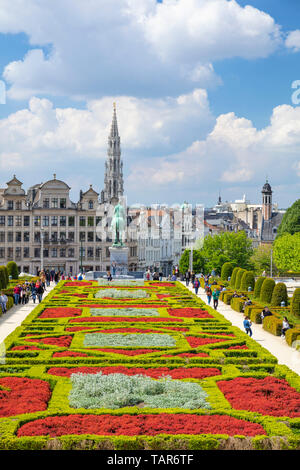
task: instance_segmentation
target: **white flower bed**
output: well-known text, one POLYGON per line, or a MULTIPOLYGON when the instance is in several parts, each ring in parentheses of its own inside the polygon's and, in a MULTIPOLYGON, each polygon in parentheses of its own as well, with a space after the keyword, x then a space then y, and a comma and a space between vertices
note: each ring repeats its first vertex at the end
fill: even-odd
POLYGON ((153 316, 159 316, 159 314, 157 310, 149 308, 135 308, 137 309, 131 308, 108 308, 102 309, 96 308, 92 308, 90 309, 92 317, 93 316, 108 316, 106 317, 115 316, 126 317, 153 316))
POLYGON ((99 290, 95 295, 95 298, 102 298, 106 297, 111 298, 126 298, 139 299, 149 297, 149 294, 144 290, 137 290, 131 291, 127 290, 109 289, 99 290))
POLYGON ((116 334, 94 333, 89 333, 85 335, 84 342, 84 347, 113 347, 111 348, 120 347, 151 347, 174 347, 176 344, 175 339, 171 335, 165 334, 154 333, 148 334, 116 334))
POLYGON ((71 407, 88 409, 95 408, 104 408, 113 409, 137 405, 149 408, 177 408, 188 409, 211 408, 206 400, 207 394, 200 385, 192 382, 182 382, 178 380, 173 380, 168 376, 158 380, 139 374, 132 376, 128 376, 120 373, 105 375, 100 372, 96 374, 83 374, 79 373, 71 375, 72 389, 69 395, 69 402, 71 407))

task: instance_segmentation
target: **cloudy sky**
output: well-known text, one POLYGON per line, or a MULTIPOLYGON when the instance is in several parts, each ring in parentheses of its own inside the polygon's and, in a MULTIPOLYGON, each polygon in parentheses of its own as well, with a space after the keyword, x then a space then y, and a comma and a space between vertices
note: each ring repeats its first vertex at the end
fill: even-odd
POLYGON ((300 29, 299 0, 88 0, 0 0, 0 58, 1 78, 6 90, 6 100, 0 104, 0 184, 2 188, 14 173, 24 184, 25 189, 34 184, 52 179, 53 172, 72 187, 71 196, 77 202, 80 189, 87 190, 90 183, 99 193, 103 187, 105 157, 114 101, 116 102, 124 165, 125 189, 129 203, 179 203, 185 200, 191 203, 215 204, 220 191, 223 201, 239 199, 245 194, 252 202, 260 202, 260 192, 267 176, 274 191, 274 200, 285 209, 300 195, 300 29))

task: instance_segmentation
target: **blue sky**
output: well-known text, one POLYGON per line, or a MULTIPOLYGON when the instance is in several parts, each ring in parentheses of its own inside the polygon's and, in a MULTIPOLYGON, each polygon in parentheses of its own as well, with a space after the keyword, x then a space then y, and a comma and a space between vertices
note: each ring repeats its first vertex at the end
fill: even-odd
POLYGON ((114 6, 109 0, 78 0, 75 8, 72 0, 13 0, 0 0, 0 68, 7 90, 6 104, 0 104, 0 142, 1 188, 15 173, 26 187, 51 178, 53 173, 70 185, 73 200, 77 200, 80 189, 87 190, 90 183, 99 193, 103 186, 107 139, 112 115, 112 102, 116 101, 124 164, 125 188, 129 203, 179 203, 184 200, 209 206, 216 202, 220 190, 223 200, 237 200, 245 194, 252 202, 260 202, 260 191, 267 174, 274 191, 274 200, 282 207, 288 207, 299 197, 300 161, 300 106, 292 102, 292 83, 300 78, 300 15, 298 0, 171 0, 158 4, 153 0, 115 0, 114 6))

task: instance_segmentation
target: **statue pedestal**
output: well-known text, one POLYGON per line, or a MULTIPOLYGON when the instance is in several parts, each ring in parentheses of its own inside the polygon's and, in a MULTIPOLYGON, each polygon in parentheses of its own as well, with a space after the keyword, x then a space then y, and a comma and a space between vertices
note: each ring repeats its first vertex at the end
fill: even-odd
POLYGON ((110 255, 110 267, 112 276, 117 275, 127 275, 128 273, 128 254, 129 248, 124 246, 122 247, 117 247, 111 246, 113 247, 109 247, 110 255))

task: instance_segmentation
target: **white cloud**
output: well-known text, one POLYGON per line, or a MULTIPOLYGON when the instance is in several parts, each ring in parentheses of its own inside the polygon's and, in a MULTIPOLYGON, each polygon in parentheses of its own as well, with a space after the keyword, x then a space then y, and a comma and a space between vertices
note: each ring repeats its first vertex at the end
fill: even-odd
POLYGON ((285 43, 286 47, 289 48, 293 49, 293 52, 299 52, 300 50, 300 30, 293 30, 295 31, 291 31, 287 36, 285 43))
POLYGON ((8 97, 16 99, 28 98, 34 95, 63 95, 81 98, 88 98, 116 94, 144 96, 150 88, 153 95, 160 96, 168 94, 175 96, 184 85, 204 87, 220 83, 212 64, 216 60, 237 57, 249 59, 265 57, 273 53, 281 42, 280 28, 270 15, 250 6, 242 7, 234 0, 165 0, 161 5, 154 0, 76 0, 57 0, 36 2, 36 0, 1 0, 0 32, 9 33, 23 32, 27 34, 32 48, 22 60, 11 62, 4 70, 4 77, 10 86, 8 97))

